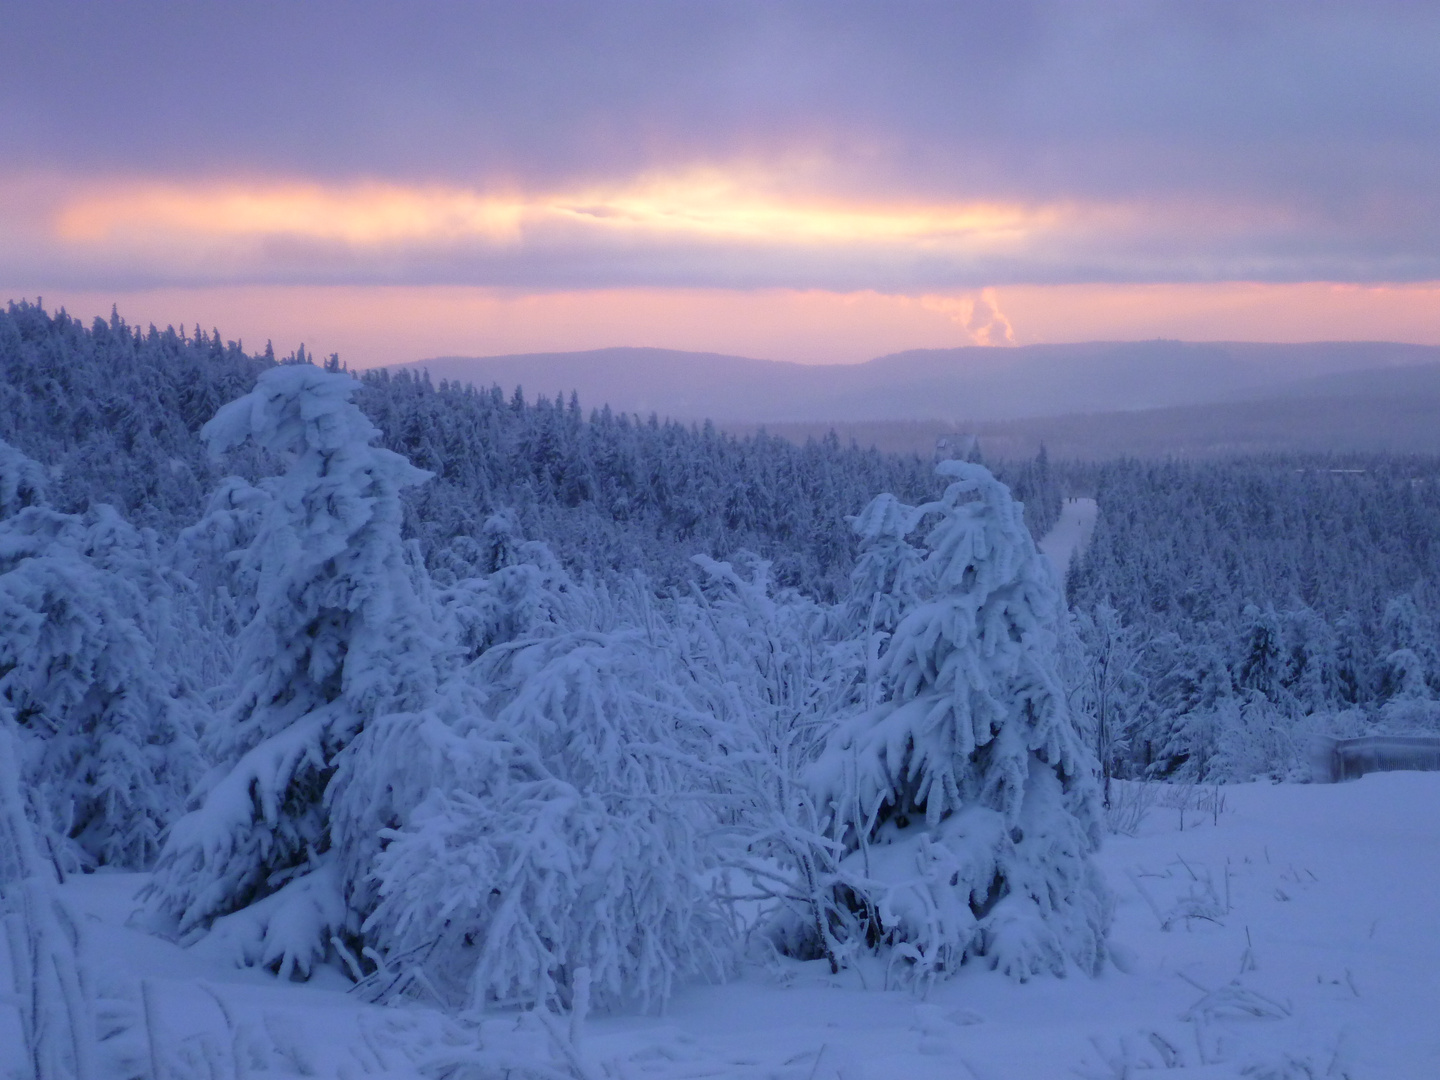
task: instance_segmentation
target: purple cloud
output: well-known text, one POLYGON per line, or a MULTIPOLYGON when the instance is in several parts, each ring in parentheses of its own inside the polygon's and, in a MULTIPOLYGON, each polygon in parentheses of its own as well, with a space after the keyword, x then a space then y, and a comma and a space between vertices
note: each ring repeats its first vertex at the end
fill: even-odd
MULTIPOLYGON (((0 41, 0 185, 56 176, 76 185, 312 184, 339 192, 364 182, 532 199, 628 185, 701 167, 764 173, 767 197, 792 205, 905 208, 1000 203, 1038 214, 1059 207, 1070 224, 1033 233, 1034 244, 980 249, 909 242, 773 243, 742 236, 661 231, 623 237, 593 229, 534 228, 508 248, 466 237, 378 246, 283 231, 257 232, 246 250, 212 259, 207 238, 170 237, 197 257, 138 261, 130 248, 61 243, 42 229, 0 217, 8 241, 0 278, 136 286, 181 281, 439 282, 548 288, 639 285, 915 290, 1069 281, 1437 280, 1440 269, 1440 6, 1432 3, 1218 2, 815 4, 734 3, 92 4, 9 4, 0 41)), ((13 212, 43 225, 66 212, 53 198, 13 212)))

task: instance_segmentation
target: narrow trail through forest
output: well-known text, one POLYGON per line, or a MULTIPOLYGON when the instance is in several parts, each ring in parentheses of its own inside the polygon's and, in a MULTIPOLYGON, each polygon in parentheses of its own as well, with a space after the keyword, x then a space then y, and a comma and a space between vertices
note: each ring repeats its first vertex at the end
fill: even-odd
POLYGON ((1067 498, 1064 502, 1059 519, 1049 532, 1039 542, 1040 551, 1045 555, 1055 569, 1063 591, 1069 565, 1083 552, 1093 534, 1098 514, 1098 506, 1094 498, 1076 498, 1067 498))

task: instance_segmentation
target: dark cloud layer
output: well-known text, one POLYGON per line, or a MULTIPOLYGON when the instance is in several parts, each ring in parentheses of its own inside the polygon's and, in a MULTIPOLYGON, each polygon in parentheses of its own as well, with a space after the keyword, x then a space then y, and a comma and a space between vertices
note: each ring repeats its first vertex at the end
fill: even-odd
POLYGON ((1202 2, 786 3, 104 3, 0 3, 0 172, 86 177, 277 178, 552 190, 705 163, 770 162, 781 186, 792 164, 801 194, 856 200, 1079 202, 1157 207, 1149 224, 1106 245, 1073 235, 1046 257, 931 260, 925 253, 806 269, 826 257, 798 251, 769 264, 737 248, 671 247, 618 263, 610 248, 423 253, 390 261, 329 255, 289 268, 300 279, 340 272, 350 280, 526 281, 574 286, 592 255, 612 284, 666 280, 713 285, 801 284, 837 288, 977 285, 1011 280, 1424 279, 1440 277, 1440 7, 1429 2, 1202 2))
POLYGON ((1127 195, 1137 190, 1280 193, 1342 204, 1432 183, 1440 156, 1440 7, 1429 3, 1226 2, 849 4, 697 3, 83 3, 7 4, 0 46, 0 128, 11 164, 111 170, 278 170, 333 177, 361 174, 467 183, 498 175, 530 180, 641 168, 682 155, 721 157, 809 144, 842 158, 854 183, 877 177, 938 192, 1127 195))

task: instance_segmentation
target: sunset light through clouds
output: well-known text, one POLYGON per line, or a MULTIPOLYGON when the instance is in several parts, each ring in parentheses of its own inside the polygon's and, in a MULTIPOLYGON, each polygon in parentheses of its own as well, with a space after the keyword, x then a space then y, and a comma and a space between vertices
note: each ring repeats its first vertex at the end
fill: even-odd
POLYGON ((221 237, 263 242, 270 237, 340 243, 357 248, 448 246, 473 242, 500 247, 519 246, 556 232, 572 234, 581 242, 637 242, 693 239, 768 245, 911 245, 963 254, 1011 246, 1051 230, 1063 215, 1057 210, 981 204, 942 206, 848 204, 819 198, 777 197, 716 170, 682 176, 648 178, 618 187, 529 195, 373 184, 333 189, 308 184, 194 187, 159 185, 123 187, 63 202, 55 214, 54 236, 63 243, 101 251, 141 248, 155 242, 202 244, 221 237))
POLYGON ((1440 165, 1440 10, 1433 5, 958 4, 889 11, 877 5, 443 5, 413 19, 392 8, 296 4, 263 17, 248 7, 98 9, 65 3, 15 9, 0 58, 0 289, 91 316, 118 304, 132 321, 198 321, 250 340, 282 333, 365 366, 432 355, 650 345, 816 362, 851 362, 906 348, 1159 337, 1268 340, 1377 339, 1440 343, 1440 213, 1432 179, 1440 165), (126 71, 98 62, 110 49, 139 60, 126 71))

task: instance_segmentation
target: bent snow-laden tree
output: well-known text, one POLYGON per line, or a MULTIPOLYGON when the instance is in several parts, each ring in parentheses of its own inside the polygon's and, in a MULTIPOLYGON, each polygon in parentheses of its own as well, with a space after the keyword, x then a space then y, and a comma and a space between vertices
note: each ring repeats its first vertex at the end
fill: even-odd
POLYGON ((399 455, 370 445, 379 433, 349 399, 359 385, 347 376, 304 365, 287 365, 264 372, 252 393, 223 407, 201 432, 216 455, 252 440, 287 463, 283 474, 260 482, 266 497, 236 580, 254 582, 253 614, 241 633, 229 707, 207 730, 208 751, 220 763, 196 798, 196 808, 173 825, 157 865, 153 895, 183 934, 208 927, 230 937, 244 961, 303 975, 333 944, 354 935, 372 901, 370 873, 382 831, 403 817, 398 783, 389 783, 374 755, 364 753, 365 736, 431 704, 440 645, 401 536, 401 490, 429 477, 399 455))
POLYGON ((917 599, 900 618, 879 659, 885 698, 836 728, 814 770, 814 782, 832 807, 832 827, 850 849, 850 907, 861 915, 870 945, 889 945, 920 979, 943 976, 974 955, 1020 979, 1047 971, 1062 975, 1071 964, 1092 972, 1102 963, 1109 897, 1091 858, 1099 837, 1096 765, 1074 730, 1057 670, 1058 588, 1024 524, 1022 507, 982 466, 947 460, 938 470, 953 481, 940 501, 918 508, 923 516, 940 515, 926 536, 928 553, 915 583, 917 599))
POLYGON ((552 616, 483 652, 470 675, 486 689, 487 708, 448 728, 451 743, 431 778, 434 788, 376 861, 380 901, 365 925, 367 937, 384 956, 386 978, 373 981, 381 995, 413 983, 465 1007, 507 1006, 661 1004, 678 979, 722 971, 730 929, 707 883, 716 860, 706 841, 713 832, 713 757, 726 748, 717 718, 688 704, 676 673, 681 661, 669 649, 646 582, 580 583, 559 578, 548 587, 548 602, 519 597, 519 611, 548 608, 552 616))

